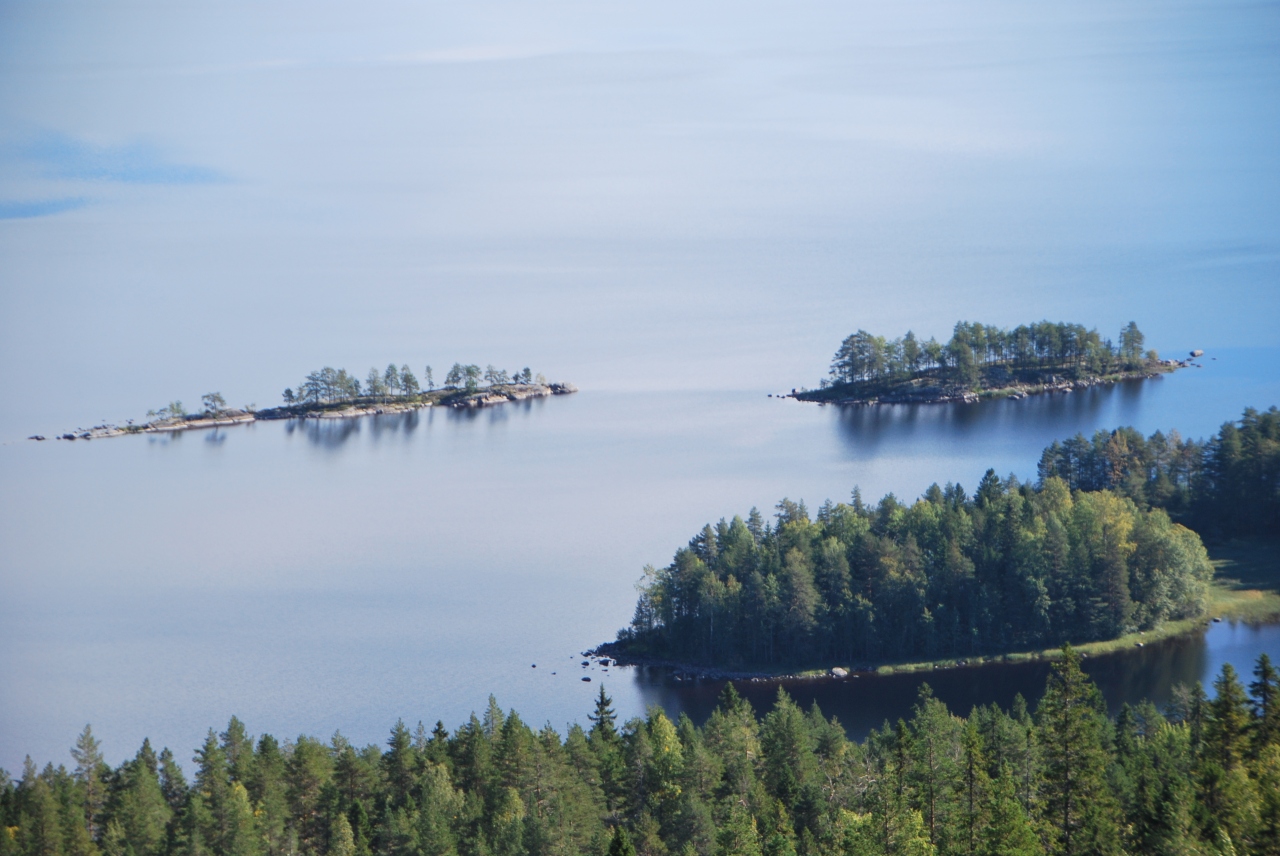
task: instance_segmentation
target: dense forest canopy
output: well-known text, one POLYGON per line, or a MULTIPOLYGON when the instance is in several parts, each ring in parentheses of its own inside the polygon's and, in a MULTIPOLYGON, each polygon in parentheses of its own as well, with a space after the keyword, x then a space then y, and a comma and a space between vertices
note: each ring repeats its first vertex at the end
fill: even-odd
POLYGON ((1207 441, 1183 440, 1175 430, 1167 435, 1158 431, 1146 438, 1132 428, 1096 432, 1090 440, 1081 435, 1052 445, 1043 452, 1038 468, 1040 479, 1063 478, 1071 488, 1089 491, 1111 490, 1125 495, 1139 505, 1165 508, 1173 517, 1208 537, 1280 535, 1280 411, 1274 406, 1265 412, 1247 408, 1239 422, 1226 422, 1216 436, 1207 441))
POLYGON ((782 500, 773 526, 757 513, 705 527, 664 569, 647 568, 633 622, 618 638, 622 650, 631 654, 728 667, 854 663, 882 658, 949 657, 1032 649, 1109 638, 1201 612, 1212 570, 1200 539, 1160 510, 1145 510, 1113 492, 1071 492, 1063 481, 1052 477, 1039 486, 998 479, 990 470, 972 497, 957 486, 931 487, 919 501, 907 506, 890 494, 875 505, 825 503, 812 520, 804 505, 782 500))
POLYGON ((754 508, 749 516, 707 526, 662 569, 646 568, 633 622, 619 634, 617 647, 627 655, 732 668, 853 664, 881 659, 941 658, 1006 652, 1106 639, 1201 614, 1212 570, 1200 537, 1182 521, 1215 535, 1274 535, 1280 532, 1280 410, 1249 410, 1205 443, 1157 433, 1147 440, 1130 428, 1055 443, 1043 452, 1037 485, 999 478, 990 470, 971 497, 959 485, 932 486, 917 502, 906 506, 890 494, 871 507, 855 492, 852 503, 823 504, 813 520, 804 504, 783 500, 771 525, 754 508))
POLYGON ((1263 655, 1247 690, 1227 664, 1210 701, 1197 684, 1163 712, 1146 702, 1109 721, 1100 694, 1069 649, 1056 667, 1033 716, 1019 697, 1009 712, 988 705, 959 718, 922 686, 913 714, 855 744, 815 706, 804 712, 782 692, 762 719, 728 684, 716 709, 702 728, 682 716, 674 723, 658 708, 619 727, 603 687, 588 730, 572 725, 564 738, 549 726, 536 730, 495 704, 453 732, 395 725, 385 746, 355 746, 336 733, 331 740, 252 738, 237 718, 195 753, 194 777, 189 783, 173 754, 144 743, 135 757, 111 769, 87 726, 73 750, 74 770, 27 762, 17 783, 0 772, 0 856, 691 856, 1119 856, 1124 853, 1158 856, 1262 856, 1280 851, 1280 713, 1276 670, 1263 655))
POLYGON ((823 381, 823 386, 910 379, 927 374, 938 374, 960 383, 977 383, 986 367, 1000 366, 1015 369, 1055 370, 1073 378, 1106 375, 1121 371, 1140 369, 1159 358, 1155 351, 1143 352, 1145 338, 1133 321, 1123 327, 1117 347, 1094 330, 1077 324, 1044 322, 1008 329, 964 321, 957 323, 950 341, 941 344, 934 338, 921 342, 910 330, 901 338, 890 340, 860 330, 846 338, 832 360, 829 379, 823 381))

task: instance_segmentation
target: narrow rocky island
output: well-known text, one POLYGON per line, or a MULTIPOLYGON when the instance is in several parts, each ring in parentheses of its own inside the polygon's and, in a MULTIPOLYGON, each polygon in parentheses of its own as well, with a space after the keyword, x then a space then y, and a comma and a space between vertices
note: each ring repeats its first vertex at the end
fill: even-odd
MULTIPOLYGON (((174 401, 159 410, 150 411, 144 422, 127 421, 122 425, 107 423, 58 435, 59 440, 85 440, 137 434, 162 434, 239 425, 266 420, 297 419, 342 419, 398 413, 439 406, 469 411, 541 397, 570 394, 579 391, 571 382, 550 382, 541 374, 534 375, 529 368, 513 372, 456 363, 447 374, 443 386, 435 388, 431 366, 427 366, 421 383, 406 363, 398 368, 392 363, 382 372, 372 368, 363 382, 343 369, 327 367, 310 373, 296 388, 285 389, 281 406, 259 410, 251 405, 241 408, 229 407, 221 392, 203 395, 201 411, 188 413, 181 401, 174 401)), ((28 439, 45 440, 43 435, 34 435, 28 439)))
POLYGON ((1082 325, 1048 321, 1006 329, 978 323, 958 322, 949 342, 921 341, 909 330, 902 338, 890 340, 860 330, 846 338, 834 357, 828 376, 816 390, 793 390, 789 397, 804 401, 843 404, 954 403, 994 398, 1020 398, 1039 393, 1064 393, 1127 380, 1148 379, 1192 365, 1203 351, 1192 351, 1188 360, 1161 359, 1155 350, 1144 350, 1144 336, 1133 321, 1122 329, 1118 346, 1082 325))

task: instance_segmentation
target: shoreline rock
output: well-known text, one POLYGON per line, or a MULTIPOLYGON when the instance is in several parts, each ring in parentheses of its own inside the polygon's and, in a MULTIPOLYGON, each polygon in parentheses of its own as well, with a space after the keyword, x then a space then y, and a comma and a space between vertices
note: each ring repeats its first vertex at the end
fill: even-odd
POLYGON ((948 391, 936 388, 919 391, 892 392, 879 396, 838 398, 823 397, 826 390, 794 390, 783 397, 824 405, 829 404, 841 406, 912 404, 968 404, 986 400, 1010 399, 1021 400, 1033 395, 1058 393, 1069 394, 1074 391, 1115 384, 1127 381, 1152 379, 1177 369, 1194 365, 1188 360, 1160 360, 1158 370, 1151 369, 1072 381, 1053 377, 1049 382, 1037 384, 1019 384, 977 391, 948 391))
MULTIPOLYGON (((97 439, 138 434, 174 434, 188 431, 248 424, 258 421, 273 421, 291 419, 317 419, 334 420, 403 413, 443 405, 458 409, 476 409, 537 398, 576 393, 579 389, 570 382, 544 384, 513 384, 502 388, 485 390, 460 397, 456 392, 435 399, 377 404, 351 405, 337 408, 277 407, 254 412, 234 410, 212 415, 203 414, 136 425, 131 420, 123 427, 110 423, 57 435, 54 439, 71 441, 97 439)), ((46 439, 43 435, 31 435, 28 439, 38 441, 46 439)))

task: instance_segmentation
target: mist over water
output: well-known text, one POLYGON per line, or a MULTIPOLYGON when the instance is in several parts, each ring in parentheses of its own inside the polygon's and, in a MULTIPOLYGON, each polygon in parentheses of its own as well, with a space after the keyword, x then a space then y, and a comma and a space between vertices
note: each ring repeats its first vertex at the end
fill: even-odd
MULTIPOLYGON (((0 767, 58 758, 88 720, 116 761, 147 736, 184 754, 235 712, 254 730, 381 740, 397 716, 456 724, 492 692, 532 722, 581 720, 601 677, 625 716, 653 701, 698 713, 700 695, 624 671, 581 682, 577 654, 628 622, 642 565, 662 563, 705 522, 780 500, 917 495, 934 480, 974 486, 987 467, 1032 478, 1040 448, 1054 439, 1122 423, 1204 437, 1245 407, 1280 403, 1275 319, 1280 316, 1280 6, 1248 3, 1087 2, 1053 7, 1012 3, 832 4, 379 3, 50 4, 0 4, 0 657, 0 767), (1168 356, 1206 347, 1205 367, 1139 385, 967 407, 819 408, 765 397, 819 381, 841 338, 856 329, 946 338, 959 318, 1009 326, 1043 318, 1081 322, 1113 337, 1132 318, 1168 356), (541 371, 584 388, 578 395, 466 415, 441 412, 72 444, 24 442, 220 390, 232 405, 268 406, 307 372, 328 364, 363 374, 392 360, 441 375, 454 360, 541 371)), ((1178 654, 1168 674, 1196 673, 1200 661, 1178 654)), ((1023 678, 999 678, 998 700, 1023 678)))

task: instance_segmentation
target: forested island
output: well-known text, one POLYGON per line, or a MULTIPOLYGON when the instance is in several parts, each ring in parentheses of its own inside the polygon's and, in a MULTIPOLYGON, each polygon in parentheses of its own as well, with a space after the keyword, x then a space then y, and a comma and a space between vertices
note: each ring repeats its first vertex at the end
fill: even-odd
POLYGON ((1209 442, 1188 442, 1158 433, 1145 440, 1130 428, 1055 444, 1044 452, 1036 484, 987 473, 971 497, 959 485, 933 486, 915 503, 904 504, 891 494, 870 506, 855 491, 851 503, 825 503, 812 519, 805 504, 782 500, 772 523, 757 512, 706 526, 663 568, 646 567, 632 624, 599 651, 623 662, 708 667, 744 674, 819 667, 864 668, 879 662, 962 659, 1110 639, 1203 615, 1212 571, 1201 537, 1181 520, 1215 536, 1274 536, 1280 529, 1280 411, 1246 411, 1240 423, 1229 423, 1209 442))
POLYGON ((1162 360, 1154 350, 1144 350, 1146 339, 1133 321, 1122 329, 1117 347, 1094 330, 1077 324, 1044 322, 1007 329, 979 323, 958 322, 949 342, 919 341, 912 331, 892 341, 860 330, 845 339, 833 359, 829 374, 817 390, 793 390, 791 396, 802 401, 848 404, 970 402, 985 398, 1023 397, 1040 392, 1064 392, 1130 379, 1147 378, 1192 364, 1188 361, 1162 360))
MULTIPOLYGON (((529 368, 511 372, 489 365, 482 371, 478 365, 454 363, 440 388, 435 387, 432 367, 427 365, 421 382, 406 363, 399 367, 392 363, 382 371, 372 367, 363 383, 344 369, 323 368, 309 373, 297 387, 284 389, 281 406, 260 410, 252 405, 232 409, 219 391, 202 396, 202 409, 190 413, 180 400, 148 413, 143 423, 104 424, 59 435, 62 440, 92 439, 141 433, 169 433, 242 424, 263 420, 310 418, 335 419, 395 413, 435 406, 475 409, 529 399, 578 392, 572 383, 550 382, 540 373, 535 376, 529 368)), ((28 439, 44 440, 44 436, 34 435, 28 439)))
POLYGON ((702 728, 683 715, 673 723, 658 706, 620 726, 602 686, 588 730, 572 724, 564 737, 548 724, 537 731, 495 703, 457 729, 395 726, 384 746, 355 746, 343 737, 253 738, 236 718, 197 749, 190 783, 172 752, 144 742, 135 757, 112 769, 87 726, 72 750, 74 769, 26 762, 18 782, 0 771, 0 856, 704 856, 1166 856, 1275 854, 1280 846, 1280 683, 1266 654, 1259 657, 1247 692, 1230 664, 1223 666, 1211 701, 1197 683, 1162 711, 1146 701, 1109 721, 1101 695, 1069 647, 1056 664, 1033 714, 1019 695, 1008 712, 992 704, 957 717, 923 685, 912 714, 856 743, 815 705, 803 711, 780 689, 772 710, 760 718, 729 682, 702 728))

